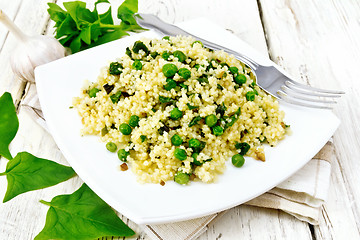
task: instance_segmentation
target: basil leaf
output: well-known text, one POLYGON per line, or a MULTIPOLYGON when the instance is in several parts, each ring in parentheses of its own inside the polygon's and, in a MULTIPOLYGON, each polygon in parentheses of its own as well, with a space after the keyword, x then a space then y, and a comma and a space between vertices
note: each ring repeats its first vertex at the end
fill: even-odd
POLYGON ((68 179, 76 175, 74 171, 71 167, 64 166, 52 161, 35 157, 29 153, 25 152, 20 152, 13 159, 9 161, 6 167, 6 171, 4 173, 0 173, 0 175, 6 175, 8 183, 7 190, 3 202, 8 201, 18 195, 30 191, 40 189, 55 185, 68 179))
POLYGON ((42 203, 50 206, 48 211, 44 228, 35 238, 35 240, 50 239, 59 239, 76 240, 95 239, 108 236, 131 236, 136 233, 125 224, 107 204, 100 198, 84 183, 77 191, 69 195, 60 195, 55 197, 49 202, 41 200, 42 203))
MULTIPOLYGON (((100 22, 106 24, 113 24, 113 20, 112 15, 111 7, 109 7, 108 11, 104 13, 99 15, 100 22)), ((109 3, 110 2, 104 1, 105 2, 109 3)), ((95 9, 97 12, 96 8, 95 9)))
POLYGON ((129 25, 132 23, 133 15, 135 13, 138 11, 138 0, 126 0, 119 6, 118 11, 118 18, 122 20, 125 23, 129 25))
POLYGON ((56 22, 64 21, 64 20, 66 17, 66 12, 64 10, 54 3, 48 3, 49 7, 48 12, 50 15, 52 20, 56 22))
POLYGON ((119 6, 117 15, 119 19, 123 20, 120 24, 123 30, 127 31, 146 30, 144 29, 138 25, 135 19, 135 14, 138 10, 138 0, 126 0, 119 6))
POLYGON ((99 37, 97 41, 91 44, 90 47, 97 46, 105 43, 110 42, 114 40, 116 40, 124 36, 128 36, 129 34, 126 32, 120 29, 116 29, 116 30, 110 32, 110 31, 106 33, 99 37))
POLYGON ((9 145, 15 136, 17 132, 19 126, 19 122, 16 114, 16 110, 10 93, 6 92, 0 97, 0 155, 8 159, 12 159, 12 156, 9 150, 9 145))

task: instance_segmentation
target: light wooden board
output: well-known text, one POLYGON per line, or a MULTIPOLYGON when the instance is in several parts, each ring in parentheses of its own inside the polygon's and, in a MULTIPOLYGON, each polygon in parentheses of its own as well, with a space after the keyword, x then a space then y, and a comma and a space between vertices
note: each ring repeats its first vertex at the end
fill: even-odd
MULTIPOLYGON (((257 1, 215 0, 180 1, 174 0, 163 1, 159 0, 139 0, 139 12, 154 13, 164 20, 172 23, 200 17, 206 17, 235 34, 266 55, 267 47, 264 35, 265 30, 271 57, 295 76, 315 86, 337 88, 347 90, 347 97, 342 99, 335 111, 344 123, 335 135, 336 157, 331 179, 332 185, 329 194, 329 200, 324 208, 322 221, 312 237, 309 225, 279 211, 243 206, 229 210, 220 220, 210 225, 208 231, 198 238, 202 240, 219 239, 334 239, 346 236, 350 239, 359 238, 359 228, 358 207, 360 196, 360 190, 356 187, 359 182, 359 147, 359 129, 354 127, 360 119, 359 112, 352 107, 355 101, 359 102, 359 83, 356 79, 360 72, 360 68, 350 69, 359 60, 360 42, 359 35, 359 6, 357 1, 331 1, 299 3, 292 1, 261 1, 262 20, 258 10, 257 1), (344 61, 339 63, 339 57, 350 57, 344 61), (263 32, 261 21, 265 28, 263 32)), ((49 200, 56 195, 74 192, 82 183, 79 178, 74 179, 50 188, 24 194, 5 204, 0 204, 0 239, 32 239, 43 228, 47 207, 39 203, 40 199, 49 200)), ((67 164, 50 135, 34 122, 20 106, 19 113, 20 129, 11 147, 12 154, 21 151, 28 151, 40 157, 47 158, 63 164, 67 164)), ((0 7, 6 6, 10 17, 29 34, 44 33, 51 35, 53 23, 48 21, 46 2, 38 0, 24 1, 14 1, 0 0, 0 7)), ((18 103, 24 91, 34 91, 34 87, 15 80, 10 68, 8 58, 16 44, 14 39, 0 28, 0 43, 2 47, 0 53, 0 94, 9 90, 18 103)), ((136 239, 148 239, 142 232, 140 227, 122 217, 124 221, 138 233, 136 239)), ((6 183, 4 178, 0 178, 0 198, 4 195, 6 183)), ((121 1, 112 1, 114 14, 121 1)), ((5 168, 6 160, 0 158, 0 171, 5 168)), ((95 1, 87 1, 90 5, 95 1)))
POLYGON ((271 57, 285 68, 291 74, 299 79, 312 85, 324 88, 343 89, 346 93, 334 110, 342 122, 334 137, 336 159, 334 160, 329 199, 324 208, 322 223, 316 230, 316 236, 330 238, 359 239, 359 208, 360 190, 358 186, 360 179, 360 164, 358 160, 360 156, 360 130, 359 126, 360 114, 358 107, 360 100, 360 83, 359 79, 360 71, 358 65, 360 58, 360 28, 358 21, 360 14, 360 6, 358 1, 288 1, 282 0, 277 2, 261 1, 264 25, 271 57))

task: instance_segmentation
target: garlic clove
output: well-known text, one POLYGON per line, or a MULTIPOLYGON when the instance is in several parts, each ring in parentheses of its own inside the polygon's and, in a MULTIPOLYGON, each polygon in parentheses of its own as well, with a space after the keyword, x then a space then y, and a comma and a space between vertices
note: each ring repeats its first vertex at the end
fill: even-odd
POLYGON ((0 8, 0 20, 15 36, 19 41, 19 43, 13 53, 10 60, 11 62, 11 67, 14 73, 19 76, 21 80, 26 81, 35 82, 34 71, 35 67, 52 61, 61 58, 65 56, 66 50, 56 39, 48 36, 41 35, 30 37, 23 33, 8 17, 0 8))
POLYGON ((26 81, 35 82, 34 69, 38 66, 55 60, 64 57, 66 51, 64 47, 54 38, 42 35, 33 37, 29 37, 26 41, 22 41, 17 47, 14 51, 11 57, 11 66, 14 73, 19 76, 21 80, 26 81))

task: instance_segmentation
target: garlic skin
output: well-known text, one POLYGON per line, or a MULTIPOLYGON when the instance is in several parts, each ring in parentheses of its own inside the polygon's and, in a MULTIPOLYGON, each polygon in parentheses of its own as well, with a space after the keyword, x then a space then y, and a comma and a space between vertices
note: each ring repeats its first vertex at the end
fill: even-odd
POLYGON ((66 52, 64 47, 54 38, 42 35, 33 37, 29 37, 20 43, 14 51, 10 59, 11 68, 15 74, 19 76, 21 80, 26 81, 35 82, 35 78, 34 71, 35 67, 55 60, 64 57, 66 52))
POLYGON ((19 76, 21 80, 26 81, 35 82, 35 78, 34 71, 35 67, 55 60, 64 57, 66 53, 66 49, 59 43, 59 41, 52 37, 42 35, 34 36, 28 36, 23 33, 8 17, 0 8, 0 20, 19 41, 19 43, 10 58, 11 67, 14 73, 19 76))

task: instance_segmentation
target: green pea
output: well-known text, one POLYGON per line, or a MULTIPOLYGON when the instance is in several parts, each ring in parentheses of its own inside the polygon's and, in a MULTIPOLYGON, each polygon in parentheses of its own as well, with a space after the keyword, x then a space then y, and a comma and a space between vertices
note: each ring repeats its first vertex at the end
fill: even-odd
POLYGON ((254 91, 250 91, 245 94, 247 95, 245 95, 247 100, 250 101, 254 101, 255 99, 255 95, 256 95, 254 91))
POLYGON ((108 142, 106 145, 107 150, 111 152, 116 152, 117 148, 117 145, 116 144, 112 142, 108 142))
POLYGON ((234 154, 236 155, 232 156, 232 163, 235 167, 239 167, 238 168, 243 166, 245 162, 245 158, 242 155, 238 154, 234 154))
POLYGON ((174 120, 176 120, 182 117, 183 115, 182 110, 181 112, 178 108, 174 108, 170 113, 170 118, 174 120))
POLYGON ((190 180, 190 176, 188 174, 181 172, 177 172, 174 177, 174 181, 179 184, 183 185, 188 184, 190 180))
POLYGON ((182 138, 177 134, 173 135, 171 138, 171 142, 174 146, 178 146, 182 144, 183 142, 182 138))
POLYGON ((136 115, 132 115, 129 120, 129 124, 131 127, 135 127, 139 126, 139 117, 136 115))
POLYGON ((88 95, 92 98, 96 97, 97 92, 98 92, 101 90, 97 88, 92 88, 88 93, 88 95))
POLYGON ((218 121, 217 117, 213 114, 209 115, 205 117, 205 123, 210 127, 214 127, 212 126, 216 125, 217 121, 218 121))
POLYGON ((127 161, 127 157, 128 157, 130 153, 124 149, 119 149, 119 151, 117 153, 118 157, 121 161, 125 162, 127 161))
POLYGON ((229 70, 232 74, 237 74, 238 72, 238 68, 236 67, 230 67, 229 70))
POLYGON ((234 79, 237 84, 241 85, 245 83, 246 83, 247 80, 245 75, 244 74, 240 74, 234 77, 236 78, 234 79))
POLYGON ((169 78, 166 80, 168 82, 163 86, 165 90, 169 91, 177 86, 176 82, 173 80, 169 78))
POLYGON ((186 68, 180 68, 178 72, 179 76, 180 76, 185 79, 187 80, 188 79, 191 77, 191 71, 186 68))
POLYGON ((162 69, 163 74, 167 77, 171 78, 172 77, 177 73, 178 69, 176 65, 169 63, 167 64, 165 64, 162 69))
POLYGON ((169 36, 165 36, 161 39, 169 41, 170 39, 170 37, 169 36))
POLYGON ((140 60, 137 59, 133 62, 132 67, 133 69, 137 70, 141 70, 143 65, 142 64, 140 60))
POLYGON ((185 54, 181 51, 178 50, 173 53, 174 57, 178 58, 179 63, 180 62, 184 62, 186 59, 187 58, 185 54))
POLYGON ((194 149, 198 149, 200 147, 201 143, 198 139, 193 138, 191 139, 190 139, 188 143, 190 148, 194 149))
POLYGON ((187 154, 185 150, 180 148, 176 148, 174 152, 174 154, 175 158, 176 158, 182 161, 186 160, 187 156, 187 154))
POLYGON ((120 132, 124 135, 130 135, 132 131, 131 127, 129 127, 131 126, 125 123, 122 123, 119 127, 120 132))
POLYGON ((215 126, 211 129, 213 130, 213 134, 216 136, 219 136, 223 134, 224 130, 221 126, 215 126))
POLYGON ((162 58, 165 60, 169 60, 169 58, 171 55, 172 54, 167 51, 164 51, 162 54, 162 58))

